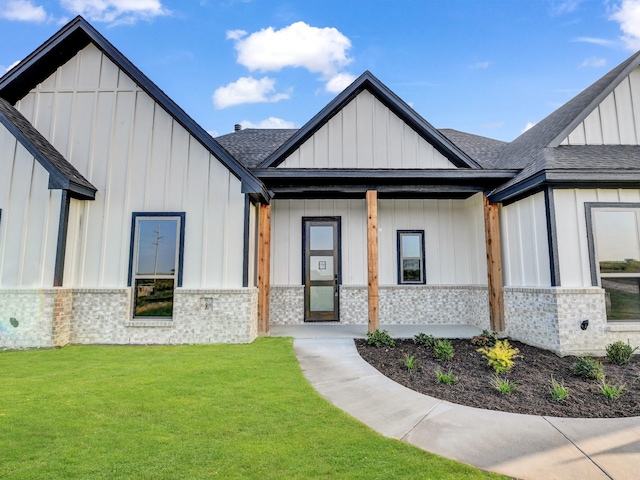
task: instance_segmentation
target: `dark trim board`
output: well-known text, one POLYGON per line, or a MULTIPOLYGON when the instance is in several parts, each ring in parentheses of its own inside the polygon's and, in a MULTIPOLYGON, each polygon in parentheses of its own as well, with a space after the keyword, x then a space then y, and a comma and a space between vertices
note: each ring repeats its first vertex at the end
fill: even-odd
POLYGON ((561 284, 560 276, 559 257, 557 238, 557 231, 554 199, 553 188, 549 187, 544 189, 545 199, 545 207, 547 227, 547 234, 549 253, 550 274, 551 286, 560 286, 561 284))
POLYGON ((60 210, 58 233, 56 248, 56 253, 53 284, 54 287, 63 287, 63 281, 67 238, 70 204, 70 196, 67 190, 62 191, 60 210))
POLYGON ((250 237, 249 239, 250 231, 250 212, 251 202, 249 196, 245 194, 244 207, 243 238, 243 278, 242 282, 243 288, 247 288, 249 280, 249 249, 250 237))
POLYGON ((135 246, 135 231, 136 219, 139 217, 179 217, 180 219, 179 246, 178 244, 179 251, 177 281, 177 287, 182 287, 183 279, 184 250, 185 228, 185 222, 186 216, 185 212, 132 212, 132 216, 130 238, 129 263, 127 286, 131 287, 132 285, 134 248, 135 246))

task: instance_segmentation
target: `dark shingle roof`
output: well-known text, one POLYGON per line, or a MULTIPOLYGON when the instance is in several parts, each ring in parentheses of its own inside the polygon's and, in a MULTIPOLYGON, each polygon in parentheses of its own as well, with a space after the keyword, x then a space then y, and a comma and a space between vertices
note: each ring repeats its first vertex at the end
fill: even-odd
POLYGON ((493 168, 502 168, 497 166, 497 161, 502 151, 507 146, 506 142, 451 129, 438 129, 444 135, 469 156, 484 168, 490 169, 493 168))
POLYGON ((75 198, 94 199, 97 189, 76 170, 35 128, 26 118, 7 101, 0 97, 0 121, 12 134, 49 173, 49 188, 69 190, 75 198))
POLYGON ((251 169, 256 167, 267 158, 293 135, 297 132, 297 129, 244 129, 215 138, 216 141, 230 154, 247 168, 251 169))
POLYGON ((566 165, 581 165, 574 169, 591 169, 640 168, 640 164, 636 162, 639 146, 597 146, 560 146, 561 142, 636 68, 640 65, 640 52, 637 52, 598 80, 575 97, 507 145, 502 151, 495 164, 496 168, 510 168, 523 169, 518 175, 491 193, 491 201, 498 201, 519 193, 518 185, 527 188, 531 187, 529 179, 549 170, 567 168, 566 165), (627 156, 620 155, 623 151, 627 156))

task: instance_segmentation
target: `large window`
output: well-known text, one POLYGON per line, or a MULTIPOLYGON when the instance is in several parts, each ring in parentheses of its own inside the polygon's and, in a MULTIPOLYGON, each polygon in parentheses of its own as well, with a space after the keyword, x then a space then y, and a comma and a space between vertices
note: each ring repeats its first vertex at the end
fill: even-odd
POLYGON ((424 254, 424 231, 419 230, 404 231, 400 230, 397 232, 398 256, 398 284, 425 284, 424 254))
POLYGON ((623 208, 590 204, 596 265, 594 269, 599 273, 600 284, 606 293, 607 319, 613 321, 640 320, 640 208, 623 208))
POLYGON ((181 285, 181 272, 184 237, 184 213, 134 213, 132 224, 132 240, 130 264, 130 285, 134 287, 134 299, 133 318, 156 318, 171 319, 173 312, 174 288, 181 285))

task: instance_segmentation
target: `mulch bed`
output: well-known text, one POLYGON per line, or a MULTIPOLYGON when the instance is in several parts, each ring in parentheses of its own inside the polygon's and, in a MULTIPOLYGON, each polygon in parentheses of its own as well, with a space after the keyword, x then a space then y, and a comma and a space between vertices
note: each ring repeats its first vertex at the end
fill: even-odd
POLYGON ((522 356, 508 374, 502 375, 518 383, 518 389, 509 394, 501 394, 489 384, 494 372, 469 340, 452 340, 455 355, 450 362, 440 362, 434 359, 431 350, 415 345, 413 340, 397 340, 395 348, 368 346, 365 340, 356 340, 356 345, 361 356, 383 374, 400 384, 421 393, 447 401, 468 406, 514 413, 576 418, 604 418, 640 416, 640 355, 635 355, 628 365, 615 365, 602 358, 607 384, 625 384, 626 388, 618 399, 610 400, 600 393, 598 381, 584 379, 573 375, 571 367, 577 358, 569 356, 561 358, 550 352, 510 340, 510 344, 519 349, 522 356), (549 392, 552 376, 558 382, 569 388, 569 398, 560 402, 553 400, 549 392), (443 371, 452 370, 459 379, 456 383, 449 385, 437 384, 435 371, 439 368, 443 371), (406 355, 416 355, 416 367, 410 373, 405 366, 406 355))

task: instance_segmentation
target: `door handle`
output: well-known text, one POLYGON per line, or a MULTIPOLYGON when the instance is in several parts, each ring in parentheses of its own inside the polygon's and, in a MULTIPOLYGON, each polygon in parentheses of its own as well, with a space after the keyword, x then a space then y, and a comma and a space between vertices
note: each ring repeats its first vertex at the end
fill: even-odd
POLYGON ((338 276, 337 273, 334 277, 334 296, 338 297, 338 276))

